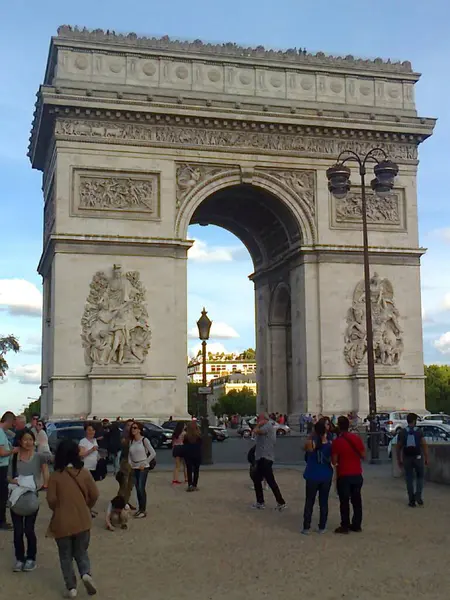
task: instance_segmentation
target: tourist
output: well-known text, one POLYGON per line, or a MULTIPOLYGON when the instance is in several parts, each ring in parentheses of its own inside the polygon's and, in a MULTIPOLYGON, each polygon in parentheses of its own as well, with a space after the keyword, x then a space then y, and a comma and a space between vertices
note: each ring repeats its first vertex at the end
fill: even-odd
POLYGON ((36 413, 34 413, 31 417, 31 419, 30 423, 26 424, 26 428, 30 429, 36 437, 38 432, 37 428, 37 424, 40 417, 40 415, 36 413))
POLYGON ((35 436, 29 429, 23 429, 17 435, 18 451, 9 463, 8 478, 11 485, 10 504, 11 517, 14 531, 14 545, 16 562, 13 570, 17 572, 24 571, 33 571, 36 567, 37 543, 35 531, 35 524, 39 508, 38 490, 44 465, 52 458, 50 454, 39 454, 35 452, 35 436), (27 548, 25 552, 24 536, 27 542, 27 548))
POLYGON ((8 498, 8 468, 10 460, 10 457, 18 452, 18 448, 12 448, 8 432, 12 429, 15 418, 14 413, 7 411, 2 416, 0 420, 0 530, 4 530, 8 531, 12 529, 12 525, 7 522, 6 517, 6 510, 8 498))
MULTIPOLYGON (((46 431, 45 423, 40 419, 38 419, 35 426, 37 434, 36 435, 36 449, 38 453, 43 454, 49 454, 50 452, 48 437, 46 431)), ((49 469, 46 463, 43 468, 43 483, 41 489, 46 490, 48 487, 49 473, 49 469)))
POLYGON ((201 433, 196 422, 189 422, 186 427, 186 431, 183 442, 183 454, 186 466, 188 487, 186 491, 191 492, 198 491, 198 482, 202 451, 202 440, 201 433))
POLYGON ((137 518, 144 518, 147 516, 146 509, 147 501, 146 484, 151 461, 155 458, 156 453, 148 439, 143 436, 143 426, 141 423, 133 422, 130 427, 129 448, 129 453, 128 457, 129 463, 134 474, 134 482, 136 489, 138 504, 138 509, 134 516, 137 518))
POLYGON ((135 507, 130 504, 130 498, 134 483, 134 474, 132 470, 128 459, 129 455, 129 447, 130 429, 134 419, 128 419, 125 424, 122 434, 121 441, 121 448, 119 466, 119 470, 116 475, 116 479, 119 484, 119 489, 118 494, 124 498, 126 504, 130 505, 131 510, 135 510, 135 507))
POLYGON ((177 485, 183 483, 178 480, 178 475, 181 468, 184 472, 184 481, 187 482, 187 472, 184 460, 184 446, 185 428, 185 424, 183 421, 179 421, 174 429, 172 439, 172 454, 175 460, 175 464, 173 474, 172 484, 177 485))
POLYGON ((264 495, 262 485, 263 480, 265 479, 275 497, 277 504, 276 509, 281 511, 288 507, 281 494, 273 473, 273 464, 275 456, 276 430, 267 413, 263 413, 258 416, 256 428, 252 431, 256 438, 256 446, 255 453, 256 467, 254 477, 256 503, 252 506, 257 509, 265 509, 264 495))
POLYGON ((25 429, 26 429, 26 419, 24 415, 19 415, 15 417, 13 429, 14 433, 13 446, 18 447, 19 445, 18 441, 18 437, 19 433, 25 429))
POLYGON ((404 469, 407 490, 410 507, 423 506, 424 465, 428 465, 428 447, 424 438, 423 433, 416 425, 418 416, 413 413, 407 414, 407 427, 398 434, 397 449, 397 456, 399 467, 404 469), (416 484, 414 487, 414 476, 416 480, 416 484))
POLYGON ((73 564, 74 559, 82 581, 89 595, 94 595, 97 590, 92 578, 91 567, 88 552, 91 524, 91 512, 99 496, 97 487, 89 471, 83 465, 77 445, 73 440, 63 439, 57 448, 54 463, 54 472, 50 475, 47 497, 48 504, 53 513, 47 534, 55 538, 58 549, 61 569, 66 587, 66 597, 74 599, 77 595, 77 582, 73 564))
POLYGON ((97 469, 99 458, 98 444, 96 438, 96 430, 92 422, 86 422, 84 426, 85 436, 79 443, 80 456, 83 461, 85 468, 89 470, 95 482, 99 479, 97 469))
POLYGON ((125 503, 123 496, 116 495, 111 501, 108 506, 106 513, 106 528, 110 531, 115 531, 115 528, 120 526, 121 529, 127 529, 130 511, 129 505, 125 503))
POLYGON ((334 532, 340 534, 347 534, 351 531, 360 532, 362 523, 362 503, 361 492, 363 481, 361 460, 365 458, 365 447, 359 435, 349 432, 350 423, 348 418, 341 415, 338 419, 338 427, 339 435, 332 443, 332 462, 337 470, 337 487, 340 503, 341 524, 334 532), (353 514, 352 521, 350 521, 350 501, 353 508, 353 514))
POLYGON ((302 534, 308 534, 310 529, 313 510, 317 494, 319 497, 319 506, 320 512, 318 533, 325 533, 328 515, 328 501, 333 475, 333 468, 331 462, 331 444, 325 424, 327 422, 323 419, 316 424, 313 438, 307 440, 305 447, 308 457, 304 473, 304 477, 306 484, 305 499, 302 534))

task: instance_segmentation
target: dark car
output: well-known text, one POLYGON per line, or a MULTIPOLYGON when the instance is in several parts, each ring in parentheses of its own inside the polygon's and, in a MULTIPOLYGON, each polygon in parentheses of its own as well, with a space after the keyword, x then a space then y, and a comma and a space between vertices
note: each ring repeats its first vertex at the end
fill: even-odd
MULTIPOLYGON (((227 430, 219 427, 213 426, 209 426, 209 433, 211 436, 213 441, 217 441, 222 442, 228 438, 228 434, 227 430)), ((165 429, 174 430, 177 424, 180 420, 171 420, 163 423, 162 427, 165 429)), ((187 420, 182 420, 180 421, 187 425, 190 422, 187 420)), ((200 420, 198 422, 199 428, 201 425, 200 420)))
POLYGON ((76 426, 67 426, 54 428, 48 435, 49 446, 52 453, 55 453, 58 446, 62 440, 66 439, 70 439, 74 441, 78 444, 85 436, 84 426, 74 425, 76 426))
MULTIPOLYGON (((154 449, 158 449, 164 447, 171 447, 172 443, 172 431, 170 430, 165 431, 162 427, 160 427, 149 421, 145 422, 141 421, 144 428, 143 433, 147 440, 148 438, 154 449)), ((122 432, 126 423, 122 423, 118 426, 122 432)))

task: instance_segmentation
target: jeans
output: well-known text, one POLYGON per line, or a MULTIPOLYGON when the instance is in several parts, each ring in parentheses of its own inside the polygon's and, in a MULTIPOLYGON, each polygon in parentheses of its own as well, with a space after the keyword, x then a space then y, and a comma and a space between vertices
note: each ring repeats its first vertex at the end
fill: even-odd
POLYGON ((118 495, 124 498, 126 504, 130 503, 129 502, 134 483, 134 474, 128 462, 128 458, 120 461, 120 468, 119 470, 121 474, 120 486, 119 488, 118 495))
POLYGON ((138 469, 133 469, 134 473, 134 478, 138 503, 138 507, 139 511, 146 512, 147 499, 146 488, 147 477, 149 472, 148 468, 142 470, 138 469))
POLYGON ((90 537, 90 530, 75 535, 56 539, 59 554, 60 564, 67 590, 76 589, 77 585, 76 577, 73 565, 73 559, 77 564, 78 570, 81 578, 87 574, 91 574, 88 552, 90 537))
POLYGON ((38 511, 32 515, 24 517, 16 514, 11 509, 11 517, 14 531, 13 536, 14 542, 15 556, 17 561, 25 562, 25 560, 36 560, 37 550, 37 540, 35 532, 35 524, 38 512, 38 511), (26 537, 27 543, 27 551, 25 554, 24 536, 26 537))
POLYGON ((262 485, 263 480, 265 479, 273 493, 278 505, 284 505, 285 503, 275 479, 272 468, 274 462, 264 458, 260 458, 256 463, 254 474, 254 480, 256 500, 260 504, 264 504, 264 495, 262 485))
POLYGON ((409 500, 410 504, 422 500, 422 496, 424 481, 424 463, 422 458, 404 456, 403 460, 406 483, 409 500), (416 479, 416 488, 414 491, 414 475, 416 479))
POLYGON ((351 527, 357 529, 361 528, 362 520, 362 504, 361 491, 363 484, 363 479, 362 475, 350 475, 337 478, 337 489, 340 501, 341 527, 348 530, 351 527), (353 508, 353 517, 350 524, 350 501, 353 508))
POLYGON ((319 529, 324 530, 326 527, 328 515, 328 501, 331 484, 331 479, 324 481, 318 481, 306 480, 306 492, 303 521, 303 527, 306 531, 310 529, 313 510, 317 494, 319 495, 319 507, 320 511, 319 522, 319 529))
POLYGON ((185 460, 186 468, 187 472, 188 484, 189 487, 197 487, 198 483, 199 476, 199 472, 201 460, 199 459, 195 459, 186 457, 185 460))
POLYGON ((1 466, 0 469, 0 525, 6 524, 6 511, 8 496, 8 482, 7 478, 8 472, 8 466, 1 466))

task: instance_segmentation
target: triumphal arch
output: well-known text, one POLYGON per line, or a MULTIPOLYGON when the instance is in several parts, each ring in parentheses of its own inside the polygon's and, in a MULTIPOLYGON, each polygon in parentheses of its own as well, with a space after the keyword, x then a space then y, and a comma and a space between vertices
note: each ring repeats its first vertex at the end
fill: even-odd
POLYGON ((432 133, 435 120, 417 117, 413 89, 420 76, 407 63, 308 54, 305 50, 280 51, 139 37, 63 26, 52 40, 44 81, 38 94, 29 154, 33 167, 43 172, 44 214, 43 253, 38 267, 44 281, 43 357, 42 385, 44 413, 55 415, 81 414, 165 417, 186 415, 186 275, 189 223, 219 225, 236 234, 248 249, 253 261, 256 310, 257 371, 260 407, 291 414, 368 410, 360 193, 357 170, 352 174, 353 186, 345 198, 336 199, 328 192, 326 172, 344 148, 363 153, 377 145, 401 168, 393 192, 382 199, 367 189, 375 357, 379 408, 424 406, 420 271, 416 184, 418 145, 432 133))

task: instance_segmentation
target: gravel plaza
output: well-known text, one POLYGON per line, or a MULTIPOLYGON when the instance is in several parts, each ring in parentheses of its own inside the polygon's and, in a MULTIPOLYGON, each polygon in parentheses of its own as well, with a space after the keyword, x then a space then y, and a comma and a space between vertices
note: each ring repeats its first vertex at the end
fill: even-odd
MULTIPOLYGON (((111 599, 133 597, 163 600, 169 597, 197 597, 203 600, 306 597, 312 600, 352 598, 357 600, 419 598, 448 599, 449 573, 445 548, 450 540, 447 524, 450 517, 449 488, 428 483, 425 490, 425 508, 410 509, 407 505, 403 480, 394 480, 387 465, 374 467, 366 465, 363 493, 364 509, 363 533, 337 537, 332 531, 339 523, 338 501, 334 490, 330 495, 329 531, 323 537, 313 533, 306 537, 300 534, 304 495, 304 485, 301 469, 278 469, 275 476, 290 507, 283 513, 273 512, 274 501, 270 492, 266 493, 266 511, 254 511, 249 508, 254 499, 246 469, 206 469, 200 474, 199 493, 186 495, 183 486, 171 487, 169 471, 155 469, 148 479, 149 515, 146 520, 132 521, 128 531, 107 532, 104 527, 104 515, 107 504, 116 491, 116 483, 111 476, 99 484, 101 495, 96 508, 100 513, 93 523, 90 551, 93 573, 99 589, 99 597, 111 599)), ((38 542, 38 569, 31 573, 13 573, 12 533, 2 532, 0 536, 0 567, 2 575, 2 596, 22 600, 43 597, 52 600, 62 597, 63 585, 55 542, 45 536, 50 514, 43 496, 37 524, 38 542)), ((87 597, 84 588, 79 584, 79 597, 87 597)), ((314 512, 313 527, 319 516, 314 512)))

